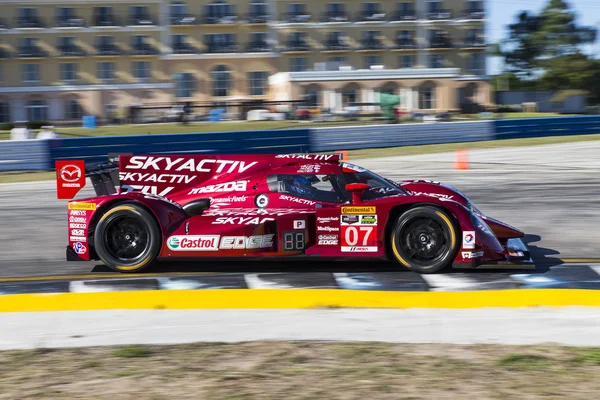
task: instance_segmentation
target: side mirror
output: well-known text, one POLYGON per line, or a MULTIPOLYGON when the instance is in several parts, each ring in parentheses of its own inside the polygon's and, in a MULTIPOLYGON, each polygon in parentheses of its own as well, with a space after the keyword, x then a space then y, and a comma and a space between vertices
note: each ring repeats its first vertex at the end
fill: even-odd
POLYGON ((205 210, 209 209, 210 205, 210 198, 203 198, 196 200, 192 201, 183 206, 183 209, 187 216, 190 217, 202 214, 205 210))
POLYGON ((345 186, 346 191, 351 193, 352 195, 352 203, 354 204, 362 202, 362 200, 363 192, 371 188, 368 184, 362 183, 350 183, 345 186))

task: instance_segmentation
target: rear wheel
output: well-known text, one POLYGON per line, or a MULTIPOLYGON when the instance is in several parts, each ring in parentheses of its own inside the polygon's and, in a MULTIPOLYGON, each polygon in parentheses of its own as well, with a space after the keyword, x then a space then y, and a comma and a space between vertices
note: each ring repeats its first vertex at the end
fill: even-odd
POLYGON ((397 262, 410 269, 420 273, 434 273, 450 265, 456 256, 458 249, 458 230, 449 216, 442 211, 433 207, 424 206, 411 209, 400 215, 395 224, 390 237, 393 256, 397 262))
POLYGON ((155 259, 160 251, 161 237, 159 226, 149 212, 139 205, 126 203, 115 206, 102 215, 95 229, 94 242, 96 252, 102 261, 111 268, 120 272, 137 272, 149 266, 155 259))

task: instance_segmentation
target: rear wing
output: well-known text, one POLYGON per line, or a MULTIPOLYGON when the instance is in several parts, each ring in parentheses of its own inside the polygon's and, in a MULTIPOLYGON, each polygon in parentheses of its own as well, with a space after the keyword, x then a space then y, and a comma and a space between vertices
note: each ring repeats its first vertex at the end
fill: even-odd
POLYGON ((117 193, 120 186, 119 173, 119 164, 118 157, 114 158, 109 158, 109 162, 86 165, 86 177, 89 177, 97 196, 103 196, 117 193))

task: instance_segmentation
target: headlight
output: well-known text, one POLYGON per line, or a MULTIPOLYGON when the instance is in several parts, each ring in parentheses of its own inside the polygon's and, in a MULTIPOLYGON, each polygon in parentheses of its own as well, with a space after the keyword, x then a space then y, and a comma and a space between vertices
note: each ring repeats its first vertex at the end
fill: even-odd
POLYGON ((472 213, 471 216, 471 221, 474 226, 479 230, 491 236, 495 236, 492 231, 482 218, 479 217, 476 213, 472 213))

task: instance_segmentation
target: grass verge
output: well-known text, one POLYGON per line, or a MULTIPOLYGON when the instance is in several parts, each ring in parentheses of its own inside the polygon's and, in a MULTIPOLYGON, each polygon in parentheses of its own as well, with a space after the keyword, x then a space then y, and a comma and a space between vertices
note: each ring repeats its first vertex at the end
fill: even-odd
POLYGON ((596 379, 600 368, 595 356, 590 360, 585 354, 598 354, 600 350, 595 348, 572 348, 548 345, 534 347, 490 345, 425 345, 366 343, 262 342, 249 342, 238 344, 203 343, 169 346, 136 346, 50 350, 12 351, 0 352, 0 382, 3 398, 27 398, 112 399, 116 398, 167 399, 177 398, 242 399, 270 398, 277 399, 413 399, 470 398, 508 399, 562 398, 587 399, 600 397, 600 382, 596 379))

